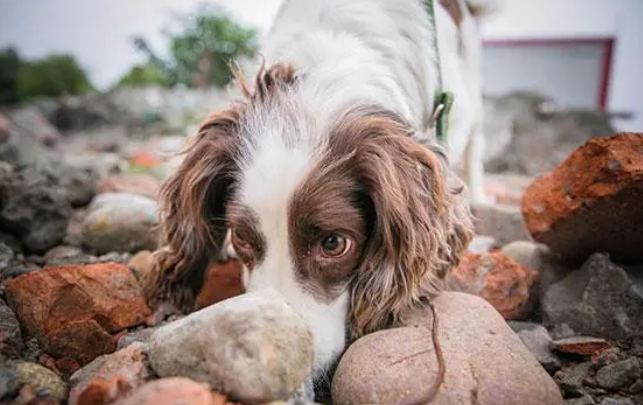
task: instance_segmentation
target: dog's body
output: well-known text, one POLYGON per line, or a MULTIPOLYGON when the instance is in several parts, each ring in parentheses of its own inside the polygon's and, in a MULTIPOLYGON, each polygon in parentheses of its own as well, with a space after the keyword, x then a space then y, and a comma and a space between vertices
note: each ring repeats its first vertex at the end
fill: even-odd
POLYGON ((351 98, 368 99, 397 113, 423 135, 432 134, 431 119, 438 82, 442 82, 443 90, 451 92, 456 99, 449 117, 448 145, 447 151, 450 164, 457 166, 468 187, 469 198, 475 202, 485 202, 483 158, 484 151, 481 55, 481 44, 474 15, 486 12, 482 7, 495 2, 490 0, 435 0, 436 39, 424 0, 328 0, 315 2, 308 0, 285 0, 262 49, 268 63, 287 62, 302 70, 313 69, 324 74, 318 85, 328 87, 328 93, 342 93, 348 103, 351 98), (440 71, 437 64, 436 40, 440 54, 440 71))
MULTIPOLYGON (((226 234, 246 269, 246 290, 275 289, 307 321, 315 341, 315 374, 323 373, 344 349, 347 336, 352 339, 377 330, 402 325, 411 312, 428 305, 448 270, 457 263, 473 232, 468 204, 441 146, 436 143, 429 125, 438 80, 430 21, 421 0, 286 0, 264 49, 268 68, 261 67, 252 89, 241 83, 246 98, 229 109, 213 114, 201 127, 178 171, 166 182, 162 194, 164 249, 156 254, 156 269, 145 278, 144 288, 152 303, 169 299, 182 308, 190 309, 209 263, 224 258, 226 234)), ((477 62, 478 42, 467 43, 475 28, 465 6, 459 22, 441 7, 435 8, 445 87, 456 95, 449 132, 451 154, 455 159, 479 133, 482 106, 477 62)))

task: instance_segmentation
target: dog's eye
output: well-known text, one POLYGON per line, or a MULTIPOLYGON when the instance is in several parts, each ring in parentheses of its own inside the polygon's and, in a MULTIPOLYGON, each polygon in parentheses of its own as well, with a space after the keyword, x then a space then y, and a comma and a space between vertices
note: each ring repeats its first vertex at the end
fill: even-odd
POLYGON ((321 247, 323 255, 327 257, 333 258, 337 258, 342 256, 346 254, 350 249, 352 245, 352 240, 336 233, 332 233, 324 237, 321 242, 321 247))

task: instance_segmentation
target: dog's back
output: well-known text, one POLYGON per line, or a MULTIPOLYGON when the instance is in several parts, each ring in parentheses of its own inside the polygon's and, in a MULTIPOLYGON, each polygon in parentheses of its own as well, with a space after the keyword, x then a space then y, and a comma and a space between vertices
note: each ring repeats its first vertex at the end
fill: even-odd
POLYGON ((341 99, 346 103, 363 102, 378 104, 399 114, 421 133, 431 136, 432 132, 430 125, 438 83, 442 82, 444 90, 452 92, 455 98, 449 121, 448 150, 451 164, 465 163, 469 170, 463 173, 474 195, 482 200, 482 130, 483 124, 482 83, 480 63, 481 46, 475 17, 495 8, 498 0, 435 0, 436 31, 432 30, 430 17, 424 0, 285 0, 262 49, 268 63, 281 62, 291 63, 301 72, 317 76, 318 85, 325 88, 316 95, 334 100, 341 99), (437 64, 436 48, 439 49, 440 70, 437 64))

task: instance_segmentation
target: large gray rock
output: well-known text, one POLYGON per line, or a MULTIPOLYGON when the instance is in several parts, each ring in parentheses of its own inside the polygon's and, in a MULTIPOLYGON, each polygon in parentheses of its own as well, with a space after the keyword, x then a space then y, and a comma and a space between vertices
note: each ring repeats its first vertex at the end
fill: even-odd
POLYGON ((543 95, 529 92, 514 92, 497 97, 487 97, 485 101, 485 135, 487 142, 485 161, 485 168, 492 172, 511 172, 535 175, 552 170, 566 158, 572 151, 592 137, 609 135, 615 132, 609 121, 609 117, 597 112, 586 110, 567 110, 560 108, 549 98, 543 95))
POLYGON ((14 313, 2 299, 0 299, 0 355, 4 354, 14 357, 18 355, 22 350, 24 345, 22 339, 20 325, 14 313))
POLYGON ((30 251, 40 253, 56 245, 64 238, 68 220, 72 213, 72 200, 70 192, 61 175, 60 166, 55 163, 45 165, 19 167, 3 178, 3 184, 0 184, 0 221, 4 229, 9 231, 20 239, 23 245, 30 251))
POLYGON ((161 327, 151 336, 149 343, 149 358, 152 367, 160 377, 178 376, 209 383, 214 390, 228 394, 232 399, 245 403, 254 404, 286 399, 302 385, 312 369, 313 359, 313 345, 312 336, 303 319, 275 293, 263 292, 245 294, 205 308, 186 317, 161 327))
MULTIPOLYGON (((444 357, 446 372, 444 379, 431 405, 454 404, 472 404, 487 405, 504 404, 539 405, 544 404, 555 405, 563 403, 558 387, 494 308, 481 298, 464 293, 444 292, 433 301, 439 319, 438 338, 444 357)), ((418 313, 416 318, 409 322, 409 326, 379 331, 365 336, 353 343, 342 357, 333 381, 333 401, 336 405, 383 404, 406 404, 425 403, 429 389, 437 378, 438 365, 433 344, 431 325, 432 316, 429 310, 425 313, 418 313)))
POLYGON ((580 334, 615 340, 625 339, 639 332, 643 327, 643 274, 635 271, 627 271, 611 262, 606 254, 596 253, 589 258, 580 270, 575 271, 562 280, 552 285, 544 295, 542 303, 543 316, 546 324, 552 326, 566 324, 580 334))
POLYGON ((98 196, 90 206, 88 214, 83 220, 82 225, 81 237, 84 245, 99 254, 114 252, 137 252, 141 250, 155 250, 157 246, 157 236, 155 230, 158 223, 157 203, 149 198, 127 194, 113 193, 98 196))

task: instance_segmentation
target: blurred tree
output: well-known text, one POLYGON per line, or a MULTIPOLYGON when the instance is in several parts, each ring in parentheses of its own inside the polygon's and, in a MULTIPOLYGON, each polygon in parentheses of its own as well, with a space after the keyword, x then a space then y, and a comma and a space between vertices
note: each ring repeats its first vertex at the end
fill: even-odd
POLYGON ((19 100, 17 85, 17 81, 20 69, 21 63, 19 55, 15 49, 11 47, 0 51, 0 105, 16 104, 19 100))
POLYGON ((188 86, 201 88, 213 85, 221 87, 226 85, 232 80, 232 72, 230 68, 230 63, 238 58, 255 56, 258 47, 256 41, 257 31, 245 28, 235 22, 219 8, 200 6, 197 12, 193 15, 180 18, 180 28, 175 32, 168 32, 170 51, 169 60, 164 60, 153 52, 145 39, 138 37, 134 39, 134 43, 137 48, 148 55, 150 64, 156 67, 165 73, 169 85, 183 84, 188 86))
POLYGON ((79 65, 73 56, 69 55, 51 55, 44 59, 31 62, 23 62, 20 68, 17 80, 17 91, 20 99, 25 100, 36 97, 43 96, 77 95, 82 94, 92 89, 92 86, 85 72, 79 65))
POLYGON ((120 79, 116 86, 117 87, 141 87, 151 85, 167 86, 168 82, 165 72, 160 69, 156 66, 151 64, 141 64, 133 67, 120 79))

